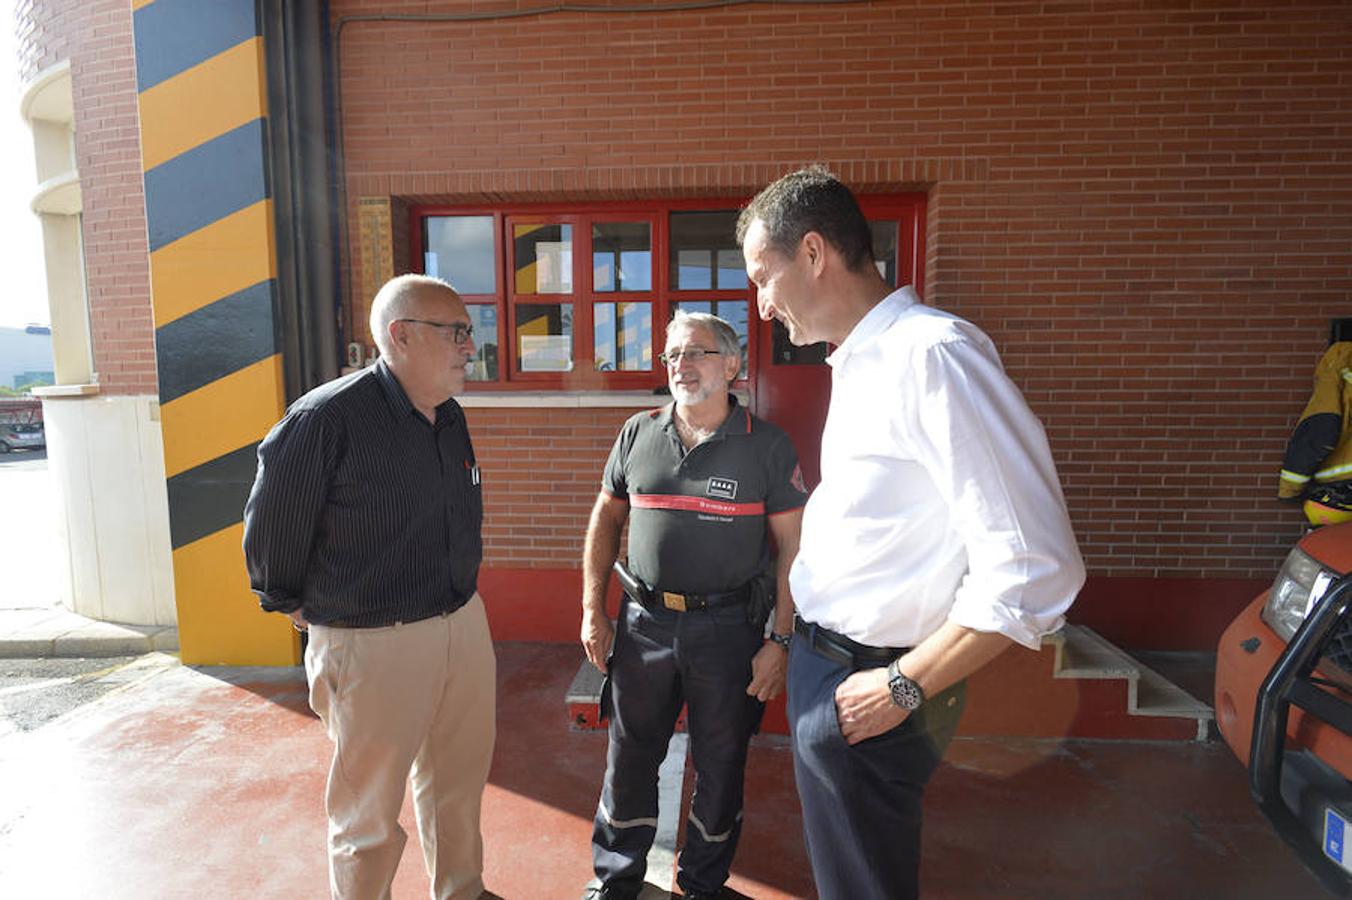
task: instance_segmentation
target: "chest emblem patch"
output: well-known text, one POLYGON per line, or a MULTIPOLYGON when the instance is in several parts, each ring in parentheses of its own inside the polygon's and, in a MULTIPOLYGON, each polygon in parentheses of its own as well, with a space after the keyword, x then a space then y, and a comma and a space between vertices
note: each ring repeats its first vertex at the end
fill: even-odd
POLYGON ((714 476, 709 479, 706 492, 708 496, 729 500, 736 500, 738 481, 729 478, 714 476))

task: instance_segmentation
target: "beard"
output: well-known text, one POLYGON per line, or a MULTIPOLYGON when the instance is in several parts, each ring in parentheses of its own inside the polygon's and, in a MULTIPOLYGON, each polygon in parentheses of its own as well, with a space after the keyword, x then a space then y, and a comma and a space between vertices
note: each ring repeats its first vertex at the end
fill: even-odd
POLYGON ((721 385, 702 379, 694 386, 670 384, 671 393, 679 406, 694 406, 707 400, 722 389, 721 385))

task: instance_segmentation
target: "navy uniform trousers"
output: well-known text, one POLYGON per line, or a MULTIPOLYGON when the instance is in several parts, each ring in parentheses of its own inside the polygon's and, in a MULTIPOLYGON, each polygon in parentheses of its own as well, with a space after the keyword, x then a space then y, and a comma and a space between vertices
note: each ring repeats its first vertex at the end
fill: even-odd
POLYGON ((804 836, 819 896, 823 900, 909 900, 917 897, 923 790, 955 732, 963 707, 965 684, 958 685, 930 699, 896 728, 850 746, 841 733, 836 713, 835 690, 855 669, 874 667, 866 664, 851 668, 817 653, 804 639, 793 640, 788 675, 788 714, 793 740, 796 784, 802 808, 804 836))
POLYGON ((745 765, 749 739, 758 728, 764 705, 745 693, 751 679, 751 659, 763 644, 763 629, 748 623, 744 604, 681 613, 660 607, 649 609, 624 597, 602 697, 602 709, 610 715, 607 767, 593 833, 593 860, 597 878, 617 896, 636 896, 643 884, 647 855, 656 834, 658 809, 657 776, 682 705, 687 705, 687 729, 696 782, 676 879, 683 891, 715 892, 726 882, 740 833, 745 765))

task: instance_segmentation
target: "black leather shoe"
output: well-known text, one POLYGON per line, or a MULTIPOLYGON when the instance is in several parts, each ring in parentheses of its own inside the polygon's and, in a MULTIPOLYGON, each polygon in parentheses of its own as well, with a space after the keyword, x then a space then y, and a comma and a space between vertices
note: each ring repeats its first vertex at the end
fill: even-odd
POLYGON ((636 900, 636 895, 631 893, 622 893, 612 888, 607 887, 603 885, 597 886, 590 886, 585 889, 581 900, 636 900))

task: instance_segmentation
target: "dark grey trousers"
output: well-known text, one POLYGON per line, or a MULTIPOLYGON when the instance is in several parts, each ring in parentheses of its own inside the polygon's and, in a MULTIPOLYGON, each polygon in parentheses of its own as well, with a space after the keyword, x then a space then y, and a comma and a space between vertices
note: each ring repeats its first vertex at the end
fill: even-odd
POLYGON ((793 641, 788 680, 788 716, 793 738, 796 784, 802 808, 805 843, 821 900, 907 900, 918 896, 923 790, 954 734, 961 714, 966 685, 962 683, 930 699, 897 728, 854 745, 846 744, 836 717, 835 688, 854 671, 817 653, 804 640, 793 641))
POLYGON ((749 739, 758 727, 764 705, 744 692, 751 679, 751 659, 762 645, 762 628, 748 624, 744 605, 681 613, 664 609, 649 610, 626 598, 621 610, 602 699, 602 712, 609 715, 609 741, 606 773, 593 832, 593 860, 597 878, 617 896, 636 895, 643 883, 647 854, 655 836, 658 811, 657 776, 682 705, 687 705, 687 727, 696 782, 676 879, 683 891, 715 892, 726 882, 740 832, 745 764, 749 739))

